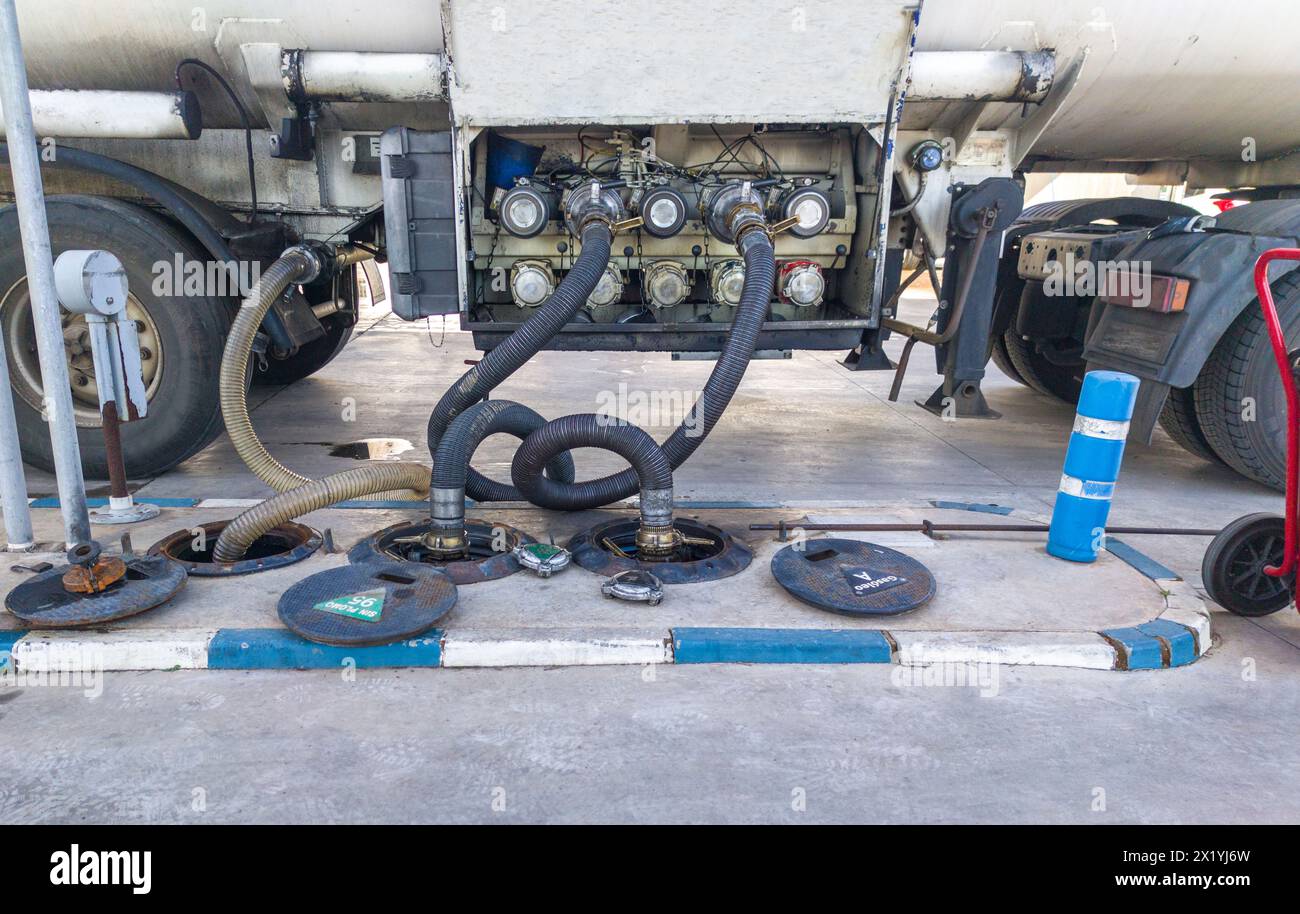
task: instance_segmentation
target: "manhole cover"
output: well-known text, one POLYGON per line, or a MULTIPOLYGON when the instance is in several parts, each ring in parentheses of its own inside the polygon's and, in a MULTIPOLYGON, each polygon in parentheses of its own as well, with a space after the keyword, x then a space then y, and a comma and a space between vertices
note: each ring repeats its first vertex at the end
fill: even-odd
POLYGON ((33 627, 72 627, 94 625, 129 617, 161 605, 175 595, 186 583, 187 575, 185 569, 163 557, 139 557, 126 560, 126 575, 99 593, 70 593, 65 589, 62 578, 69 566, 59 565, 16 586, 5 599, 5 607, 12 614, 33 627))
POLYGON ((815 607, 846 615, 896 615, 916 608, 928 602, 935 595, 936 583, 930 571, 915 559, 888 548, 856 540, 824 539, 784 547, 772 559, 771 570, 774 577, 793 596, 815 607))
POLYGON ((383 562, 361 565, 349 565, 331 569, 303 579, 283 594, 278 605, 279 618, 288 628, 308 640, 329 645, 352 646, 382 645, 421 634, 431 628, 454 607, 457 597, 456 587, 445 574, 435 568, 412 563, 383 562))

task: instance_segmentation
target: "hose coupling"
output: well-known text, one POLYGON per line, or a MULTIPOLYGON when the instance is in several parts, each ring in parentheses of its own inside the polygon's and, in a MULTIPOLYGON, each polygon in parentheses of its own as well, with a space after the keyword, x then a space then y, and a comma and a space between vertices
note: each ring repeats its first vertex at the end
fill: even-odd
POLYGON ((346 268, 355 264, 374 257, 374 252, 362 247, 348 243, 335 244, 313 240, 307 240, 284 250, 281 258, 297 255, 306 259, 306 266, 294 282, 306 284, 322 278, 331 278, 346 268))
POLYGON ((671 555, 682 543, 681 534, 670 524, 665 527, 651 527, 642 523, 637 531, 635 539, 638 555, 644 557, 665 557, 671 555))
POLYGON ((295 283, 303 284, 312 282, 321 276, 326 270, 328 265, 332 260, 328 245, 315 241, 308 241, 290 247, 283 252, 280 259, 284 259, 292 257, 302 257, 305 261, 305 265, 294 278, 295 283))
POLYGON ((432 523, 430 530, 420 536, 420 544, 440 558, 464 556, 468 551, 468 541, 465 529, 464 506, 464 489, 457 487, 431 487, 430 492, 430 515, 432 523))
POLYGON ((680 535, 673 525, 673 488, 668 488, 642 489, 640 496, 640 523, 636 536, 638 555, 659 556, 669 555, 681 545, 680 535))
POLYGON ((742 241, 750 234, 759 233, 770 242, 771 237, 765 214, 764 201, 751 182, 738 180, 728 182, 712 193, 705 202, 705 220, 711 234, 725 243, 734 244, 743 253, 742 241))
POLYGON ((467 534, 463 526, 458 528, 454 527, 444 528, 436 526, 420 536, 420 545, 438 559, 445 560, 453 560, 467 557, 469 553, 469 542, 467 534))
POLYGON ((626 215, 622 198, 616 189, 603 186, 600 181, 593 180, 585 182, 570 190, 564 200, 565 221, 570 232, 580 238, 584 230, 593 223, 604 224, 613 234, 626 215))

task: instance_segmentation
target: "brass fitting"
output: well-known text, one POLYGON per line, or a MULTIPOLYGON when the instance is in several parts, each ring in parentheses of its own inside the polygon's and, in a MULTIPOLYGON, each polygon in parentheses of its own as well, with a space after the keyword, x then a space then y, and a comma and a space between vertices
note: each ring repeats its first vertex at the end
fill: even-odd
POLYGON ((677 549, 682 543, 682 536, 672 525, 659 527, 649 526, 642 524, 637 531, 635 539, 638 555, 642 556, 661 557, 669 555, 677 549))
POLYGON ((434 528, 420 537, 421 545, 439 558, 446 559, 460 558, 468 555, 469 546, 468 537, 463 529, 458 532, 448 529, 440 529, 434 528))

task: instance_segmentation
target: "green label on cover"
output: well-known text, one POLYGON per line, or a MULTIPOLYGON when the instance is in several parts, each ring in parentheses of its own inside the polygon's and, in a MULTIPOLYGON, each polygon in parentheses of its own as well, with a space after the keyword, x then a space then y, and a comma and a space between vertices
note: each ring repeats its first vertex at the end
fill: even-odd
POLYGON ((367 622, 376 622, 380 620, 386 593, 385 589, 376 589, 352 595, 339 597, 314 605, 314 609, 345 616, 367 622))
POLYGON ((554 545, 537 543, 526 546, 525 550, 529 552, 541 560, 548 560, 563 552, 560 548, 554 545))

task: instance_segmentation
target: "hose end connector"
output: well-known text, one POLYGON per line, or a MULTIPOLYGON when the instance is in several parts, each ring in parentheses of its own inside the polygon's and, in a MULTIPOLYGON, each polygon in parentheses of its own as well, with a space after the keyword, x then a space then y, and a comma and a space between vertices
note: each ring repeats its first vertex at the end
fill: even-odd
POLYGON ((673 488, 668 488, 642 489, 640 493, 640 522, 635 539, 638 555, 654 557, 670 556, 681 544, 681 537, 673 524, 673 488))
POLYGON ((626 215, 622 199, 617 190, 604 186, 597 180, 585 182, 570 190, 563 201, 566 225, 573 235, 580 238, 584 230, 593 223, 600 223, 608 227, 612 236, 626 215))
POLYGON ((420 545, 439 559, 449 559, 462 558, 468 555, 469 543, 465 527, 464 505, 465 495, 463 487, 434 487, 430 488, 430 510, 431 528, 420 537, 420 545))
POLYGON ((764 212, 764 201, 750 181, 735 180, 724 184, 707 197, 703 204, 705 220, 710 233, 725 243, 734 244, 742 255, 749 246, 745 239, 757 233, 771 242, 771 234, 764 212))
POLYGON ((299 256, 305 261, 305 265, 299 272, 294 282, 301 284, 310 283, 322 278, 331 278, 345 268, 373 257, 373 252, 349 243, 336 244, 315 240, 306 240, 285 250, 280 258, 299 256))

